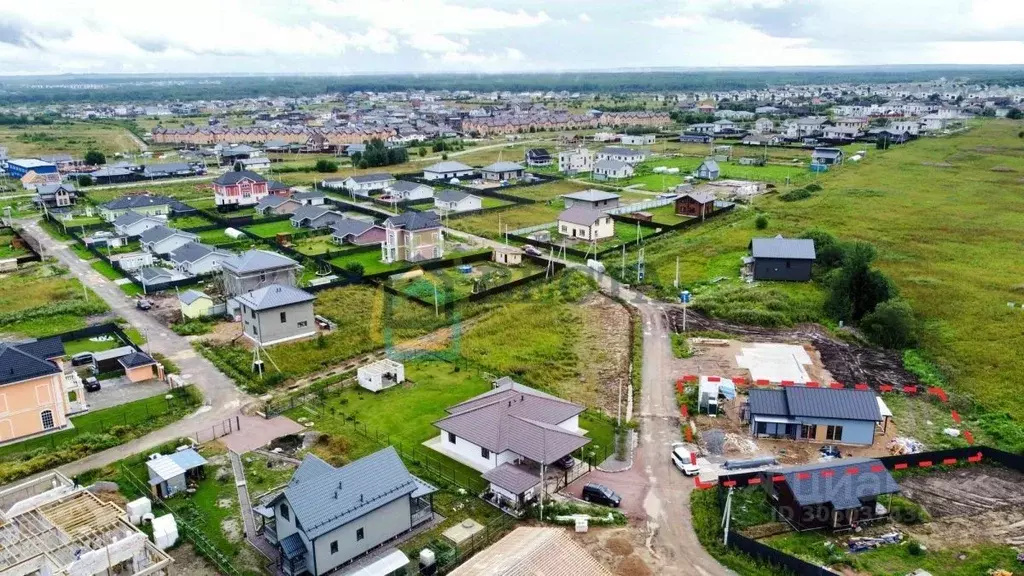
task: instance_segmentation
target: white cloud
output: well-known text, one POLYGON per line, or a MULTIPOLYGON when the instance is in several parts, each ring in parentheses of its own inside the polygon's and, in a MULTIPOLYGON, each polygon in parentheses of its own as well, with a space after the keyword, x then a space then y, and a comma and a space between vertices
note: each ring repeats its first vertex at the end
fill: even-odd
POLYGON ((592 21, 590 16, 586 13, 580 13, 578 17, 578 20, 583 23, 589 23, 592 21))

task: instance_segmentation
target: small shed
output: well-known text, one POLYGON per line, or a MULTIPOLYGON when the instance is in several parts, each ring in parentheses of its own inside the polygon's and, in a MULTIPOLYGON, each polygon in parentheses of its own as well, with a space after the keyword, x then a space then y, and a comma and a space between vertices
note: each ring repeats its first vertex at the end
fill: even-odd
POLYGON ((493 260, 497 263, 503 264, 507 266, 518 266, 522 264, 523 251, 517 248, 509 246, 504 247, 498 247, 493 252, 493 260))
POLYGON ((716 378, 712 380, 705 376, 700 377, 698 396, 698 412, 707 414, 710 416, 716 416, 719 411, 718 407, 719 389, 720 380, 716 378))
POLYGON ((94 353, 93 358, 94 363, 97 373, 101 374, 111 372, 120 371, 124 367, 118 362, 121 358, 129 356, 137 352, 135 348, 131 346, 121 346, 121 347, 94 353))
POLYGON ((710 159, 705 159, 697 169, 697 177, 706 180, 714 180, 719 178, 720 174, 720 169, 717 161, 709 158, 710 159))
POLYGON ((181 309, 182 317, 186 319, 192 319, 204 317, 210 314, 213 304, 212 298, 204 293, 199 291, 190 289, 180 293, 178 297, 181 309))
POLYGON ((189 448, 166 455, 155 455, 146 463, 149 476, 149 483, 155 495, 161 498, 167 498, 187 489, 188 480, 198 480, 205 477, 204 466, 208 463, 200 454, 193 449, 189 448))
POLYGON ((402 363, 389 359, 383 359, 369 365, 361 367, 357 370, 357 378, 360 386, 371 391, 376 392, 392 387, 405 381, 404 366, 402 363))

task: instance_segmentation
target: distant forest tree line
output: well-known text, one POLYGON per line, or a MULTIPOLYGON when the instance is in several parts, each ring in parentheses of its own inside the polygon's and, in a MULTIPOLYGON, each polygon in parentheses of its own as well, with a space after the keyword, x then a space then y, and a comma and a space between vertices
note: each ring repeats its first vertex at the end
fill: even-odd
POLYGON ((187 101, 203 99, 228 99, 265 96, 299 97, 325 93, 363 91, 444 90, 497 91, 561 91, 593 93, 692 91, 719 91, 763 88, 768 86, 843 83, 896 83, 922 81, 943 77, 990 85, 1024 85, 1024 69, 991 65, 987 67, 914 67, 767 69, 624 72, 533 73, 527 74, 364 75, 360 76, 257 76, 235 77, 196 76, 106 76, 0 77, 0 105, 43 103, 61 103, 187 101), (102 86, 84 90, 61 87, 81 82, 102 86))

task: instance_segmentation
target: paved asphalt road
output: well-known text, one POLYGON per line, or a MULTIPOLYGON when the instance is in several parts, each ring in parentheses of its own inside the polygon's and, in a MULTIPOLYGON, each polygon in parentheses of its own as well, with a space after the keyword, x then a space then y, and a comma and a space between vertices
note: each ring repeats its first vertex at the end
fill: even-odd
POLYGON ((53 239, 33 221, 21 221, 24 230, 40 242, 45 256, 54 256, 64 264, 110 306, 112 310, 142 332, 149 342, 144 349, 167 356, 181 368, 183 378, 202 390, 206 406, 183 419, 130 442, 59 467, 66 474, 73 475, 118 461, 126 455, 142 452, 181 436, 187 436, 199 429, 206 429, 238 413, 243 402, 252 399, 238 390, 234 383, 211 363, 195 352, 188 341, 170 330, 155 318, 135 308, 134 301, 115 284, 98 273, 60 242, 53 239))

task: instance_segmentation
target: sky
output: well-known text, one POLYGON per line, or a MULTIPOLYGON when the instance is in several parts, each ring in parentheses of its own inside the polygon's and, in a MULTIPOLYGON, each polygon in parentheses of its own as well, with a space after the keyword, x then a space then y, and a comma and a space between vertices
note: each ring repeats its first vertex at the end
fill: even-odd
POLYGON ((1024 0, 618 0, 178 0, 167 4, 118 0, 0 0, 0 75, 75 73, 252 73, 342 74, 373 73, 519 72, 628 69, 666 67, 821 66, 909 64, 1024 64, 1024 0))

